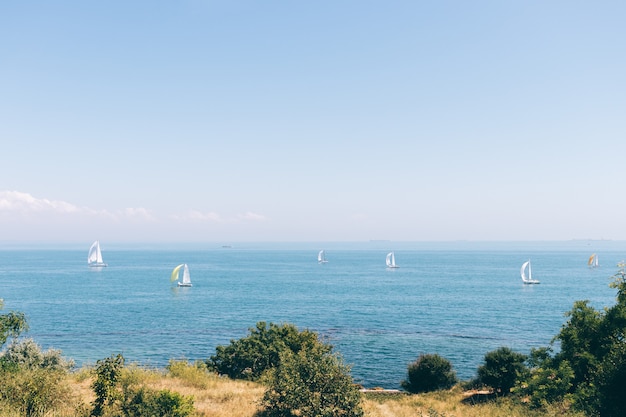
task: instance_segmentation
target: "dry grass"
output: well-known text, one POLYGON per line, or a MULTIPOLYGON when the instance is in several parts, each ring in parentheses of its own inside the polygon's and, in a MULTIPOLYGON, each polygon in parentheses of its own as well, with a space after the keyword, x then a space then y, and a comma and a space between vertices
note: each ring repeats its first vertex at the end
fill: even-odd
MULTIPOLYGON (((136 384, 158 390, 169 390, 185 396, 191 396, 194 401, 194 406, 199 416, 212 417, 252 417, 259 409, 258 405, 265 389, 261 385, 246 381, 239 381, 222 378, 191 365, 184 367, 179 367, 173 372, 167 372, 132 366, 125 368, 126 378, 136 384)), ((69 376, 68 380, 74 391, 76 398, 76 403, 88 406, 95 398, 91 385, 93 379, 88 370, 82 370, 69 376)))
POLYGON ((258 409, 258 404, 265 390, 261 385, 245 381, 237 381, 210 375, 207 379, 206 387, 199 387, 195 384, 176 377, 165 377, 149 386, 156 389, 166 389, 194 398, 194 406, 201 416, 218 417, 225 416, 240 417, 253 416, 258 409))
POLYGON ((545 410, 533 410, 507 399, 494 399, 483 393, 473 392, 464 392, 458 387, 448 391, 442 391, 425 394, 415 395, 404 394, 389 396, 384 396, 380 394, 366 394, 363 403, 366 417, 585 417, 583 413, 579 414, 557 407, 545 410))
MULTIPOLYGON (((158 390, 165 389, 193 397, 198 416, 213 417, 253 417, 259 409, 259 403, 265 388, 257 383, 238 381, 222 378, 191 365, 172 367, 170 363, 170 372, 132 367, 128 368, 133 382, 158 390)), ((526 407, 507 400, 480 402, 485 396, 479 393, 465 393, 459 387, 452 390, 419 395, 372 393, 365 394, 362 403, 366 417, 541 417, 585 417, 579 414, 556 407, 550 410, 532 411, 526 407)), ((68 377, 77 399, 71 406, 82 403, 84 408, 89 405, 94 398, 90 385, 92 380, 87 371, 81 371, 68 377)), ((66 416, 74 415, 68 409, 55 415, 66 416)))

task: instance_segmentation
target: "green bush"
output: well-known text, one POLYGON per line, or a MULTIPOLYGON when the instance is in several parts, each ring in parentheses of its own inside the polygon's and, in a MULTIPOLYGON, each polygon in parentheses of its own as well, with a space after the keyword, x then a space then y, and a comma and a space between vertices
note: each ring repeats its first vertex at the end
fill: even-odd
POLYGON ((603 330, 604 315, 590 306, 587 301, 576 301, 572 310, 565 314, 570 318, 562 327, 560 333, 555 337, 561 342, 560 351, 556 360, 568 360, 575 374, 573 383, 576 385, 590 381, 604 353, 607 340, 607 335, 603 330))
POLYGON ((127 417, 148 417, 152 416, 159 417, 185 417, 191 415, 194 410, 192 398, 167 390, 156 391, 145 388, 129 391, 126 399, 122 407, 123 415, 127 417))
POLYGON ((515 394, 527 398, 530 405, 534 408, 544 408, 553 403, 562 402, 570 397, 568 394, 573 384, 574 373, 568 361, 555 362, 550 355, 550 349, 544 348, 531 350, 531 354, 528 360, 530 367, 519 373, 516 385, 512 390, 515 394))
POLYGON ((206 389, 208 386, 209 376, 217 377, 214 373, 209 373, 206 364, 203 362, 198 362, 191 364, 187 361, 170 360, 166 368, 169 376, 179 378, 189 385, 201 389, 206 389))
POLYGON ((38 344, 32 338, 12 342, 4 353, 0 356, 0 360, 7 366, 22 369, 32 369, 39 368, 53 370, 68 371, 73 368, 74 364, 73 360, 65 360, 61 355, 61 351, 52 349, 43 352, 38 344))
POLYGON ((92 416, 104 416, 107 409, 114 409, 118 407, 120 402, 123 398, 119 382, 120 380, 125 359, 121 354, 115 356, 111 356, 102 360, 97 361, 95 370, 96 378, 92 384, 92 388, 96 397, 93 404, 92 416))
POLYGON ((502 347, 494 351, 489 352, 485 355, 484 362, 478 369, 478 378, 479 382, 494 389, 497 394, 508 395, 516 382, 518 374, 528 372, 524 363, 528 357, 520 353, 517 353, 506 347, 502 347))
POLYGON ((136 369, 124 369, 125 358, 119 354, 97 362, 95 371, 96 377, 92 385, 96 396, 91 414, 92 416, 139 417, 150 416, 167 417, 185 417, 190 415, 194 412, 193 399, 167 390, 156 391, 151 389, 139 386, 139 380, 136 369))
POLYGON ((616 343, 608 354, 604 357, 602 362, 598 368, 595 378, 597 390, 598 402, 597 410, 602 417, 620 417, 624 415, 626 392, 626 343, 622 341, 621 343, 616 343))
POLYGON ((264 409, 262 415, 268 417, 362 417, 363 413, 360 403, 360 392, 352 380, 349 367, 343 364, 339 357, 318 346, 310 349, 303 349, 296 353, 286 350, 280 353, 280 361, 277 367, 268 372, 266 382, 268 386, 262 401, 264 409))
POLYGON ((4 372, 0 374, 0 401, 19 414, 25 416, 41 416, 45 415, 70 399, 71 393, 65 382, 65 371, 35 368, 33 369, 23 369, 16 372, 4 372))
POLYGON ((293 324, 285 324, 279 325, 271 323, 259 322, 255 328, 249 328, 249 336, 236 340, 232 340, 228 346, 217 346, 216 353, 207 360, 207 366, 220 374, 236 379, 258 380, 264 372, 277 366, 280 361, 280 354, 285 351, 296 353, 304 349, 319 348, 327 352, 332 351, 332 346, 321 343, 316 333, 308 330, 300 331, 293 324))
MULTIPOLYGON (((28 326, 25 315, 20 312, 10 312, 6 314, 0 314, 0 347, 2 347, 9 337, 16 337, 23 331, 28 330, 28 326)), ((3 303, 0 298, 0 309, 4 308, 3 307, 3 303)))
MULTIPOLYGON (((43 353, 40 348, 31 338, 18 342, 15 338, 28 329, 28 325, 25 315, 19 312, 10 312, 6 314, 0 314, 0 348, 4 345, 9 338, 13 338, 11 345, 0 356, 0 401, 3 411, 7 410, 12 414, 28 416, 40 416, 45 415, 70 399, 71 394, 65 380, 66 371, 72 367, 73 363, 61 359, 60 351, 52 350, 43 353)), ((4 306, 0 298, 0 310, 4 306)))
POLYGON ((416 361, 408 365, 408 379, 401 382, 401 384, 404 389, 412 393, 416 393, 427 392, 452 388, 458 381, 456 375, 452 368, 452 364, 446 359, 436 354, 421 354, 416 361))
POLYGON ((614 282, 610 285, 618 290, 617 304, 600 312, 589 306, 588 301, 576 301, 571 311, 566 313, 568 319, 554 340, 560 343, 560 352, 553 356, 546 353, 541 364, 529 372, 536 381, 527 378, 523 379, 520 391, 528 395, 532 404, 542 404, 555 401, 562 397, 572 401, 576 409, 590 415, 601 415, 605 417, 622 417, 626 392, 626 317, 626 274, 622 268, 614 277, 614 282), (569 382, 570 388, 563 394, 569 382))

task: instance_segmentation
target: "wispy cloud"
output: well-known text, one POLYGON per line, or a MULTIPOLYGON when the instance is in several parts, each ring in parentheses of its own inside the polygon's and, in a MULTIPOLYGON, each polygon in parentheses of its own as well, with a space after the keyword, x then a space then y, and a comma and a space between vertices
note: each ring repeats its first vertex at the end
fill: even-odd
POLYGON ((217 213, 212 211, 208 212, 203 212, 196 210, 190 210, 183 214, 171 216, 172 218, 178 221, 193 221, 202 222, 225 223, 233 223, 266 221, 266 217, 260 214, 248 212, 230 217, 224 217, 217 213))
POLYGON ((120 217, 127 218, 139 219, 147 221, 155 221, 157 220, 156 216, 152 214, 151 210, 139 207, 141 208, 127 208, 119 212, 120 217))
POLYGON ((65 201, 34 197, 31 194, 17 191, 0 191, 0 212, 5 212, 19 214, 49 214, 95 216, 113 220, 134 219, 139 219, 149 221, 153 221, 157 219, 150 211, 144 208, 128 208, 114 212, 103 209, 95 209, 83 206, 79 206, 65 201))
POLYGON ((174 220, 183 221, 188 221, 211 222, 220 223, 224 221, 218 213, 214 212, 203 212, 196 210, 190 210, 185 213, 171 216, 174 220))
POLYGON ((267 219, 266 217, 260 214, 255 213, 251 212, 247 212, 244 214, 242 214, 238 216, 239 219, 249 221, 266 221, 267 219))
MULTIPOLYGON (((36 197, 28 193, 17 191, 0 191, 0 215, 4 214, 5 220, 14 218, 16 216, 25 216, 32 220, 34 217, 51 220, 51 215, 58 220, 60 215, 67 220, 74 217, 83 219, 96 218, 102 220, 101 224, 125 224, 129 222, 138 224, 143 223, 158 222, 158 217, 150 209, 139 207, 132 207, 114 210, 100 209, 77 205, 70 202, 36 197)), ((192 209, 183 213, 170 216, 170 220, 179 222, 225 224, 246 224, 267 221, 266 216, 250 211, 243 213, 224 216, 214 211, 203 211, 192 209)))
POLYGON ((17 212, 45 212, 68 213, 78 213, 86 210, 70 203, 56 200, 40 199, 34 197, 30 194, 16 191, 0 191, 0 211, 17 212))

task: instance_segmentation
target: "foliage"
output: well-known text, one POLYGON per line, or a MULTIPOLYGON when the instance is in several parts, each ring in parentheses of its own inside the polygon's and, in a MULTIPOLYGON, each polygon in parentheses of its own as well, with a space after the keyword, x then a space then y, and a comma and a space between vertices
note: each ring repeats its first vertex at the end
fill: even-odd
POLYGON ((452 364, 446 359, 436 354, 421 354, 416 361, 408 365, 408 379, 401 382, 403 388, 412 393, 416 393, 427 392, 444 389, 448 389, 455 385, 458 381, 455 373, 452 368, 452 364))
POLYGON ((603 361, 598 368, 596 379, 598 398, 598 404, 597 408, 601 416, 623 416, 626 398, 626 344, 623 342, 614 344, 611 351, 607 354, 603 361))
POLYGON ((600 415, 604 417, 623 416, 623 400, 626 396, 626 285, 624 264, 620 264, 622 269, 614 277, 615 279, 611 286, 618 289, 617 304, 600 312, 589 306, 587 301, 575 301, 572 310, 566 313, 568 319, 552 342, 560 342, 560 352, 555 355, 550 355, 550 349, 545 349, 531 360, 531 368, 521 380, 516 390, 528 397, 532 405, 539 406, 563 400, 571 401, 577 409, 589 415, 600 415))
POLYGON ((117 401, 121 400, 122 396, 118 384, 125 361, 122 355, 118 355, 109 357, 102 360, 97 361, 95 370, 96 378, 92 384, 93 389, 96 397, 93 403, 93 407, 92 416, 103 416, 106 408, 115 406, 117 401))
MULTIPOLYGON (((10 337, 14 339, 9 348, 0 355, 0 400, 4 406, 24 416, 39 416, 47 413, 70 396, 64 380, 65 371, 71 367, 71 363, 63 361, 59 351, 50 350, 43 353, 38 345, 30 338, 19 342, 15 340, 22 332, 29 328, 24 314, 19 312, 11 312, 0 315, 0 346, 3 346, 10 337)), ((4 306, 0 300, 0 309, 4 306)))
POLYGON ((97 362, 97 366, 95 370, 96 378, 92 385, 96 396, 91 414, 93 416, 115 416, 134 417, 149 416, 172 417, 182 417, 189 416, 193 411, 193 399, 167 390, 157 391, 137 386, 138 377, 136 372, 124 368, 125 359, 119 354, 97 362))
POLYGON ((174 392, 167 390, 156 391, 145 388, 140 388, 135 390, 130 390, 122 407, 123 415, 129 417, 142 417, 147 416, 170 417, 182 417, 191 415, 194 410, 193 405, 193 401, 190 397, 186 397, 174 392))
POLYGON ((40 368, 52 370, 69 371, 74 365, 73 360, 65 360, 61 355, 61 350, 50 349, 45 352, 42 351, 40 346, 32 339, 29 338, 18 341, 14 341, 0 357, 0 360, 4 366, 19 369, 31 369, 40 368))
POLYGON ((577 385, 590 380, 594 370, 598 365, 604 343, 605 343, 602 330, 603 324, 603 317, 601 313, 589 306, 587 301, 577 301, 571 311, 565 314, 570 317, 556 338, 561 341, 561 351, 558 356, 558 359, 567 360, 570 364, 575 374, 573 384, 577 385))
POLYGON ((70 392, 65 380, 65 372, 58 370, 39 368, 31 368, 27 369, 22 369, 17 372, 4 372, 1 376, 2 383, 0 385, 0 400, 10 408, 17 411, 19 415, 28 416, 42 416, 67 401, 70 396, 70 392))
POLYGON ((528 360, 530 367, 520 374, 517 385, 513 390, 516 394, 526 397, 533 408, 544 408, 553 403, 562 402, 566 400, 574 377, 574 372, 567 361, 562 361, 556 365, 550 355, 550 349, 546 348, 540 349, 533 349, 528 360))
MULTIPOLYGON (((24 314, 20 312, 10 312, 6 314, 0 314, 0 348, 5 344, 9 337, 15 338, 24 331, 28 330, 28 326, 26 318, 24 314)), ((0 300, 0 310, 4 306, 0 300)))
POLYGON ((332 346, 324 344, 318 340, 317 334, 308 330, 300 331, 293 324, 285 324, 279 325, 272 323, 258 322, 255 328, 249 328, 249 336, 236 340, 232 340, 228 346, 217 346, 216 353, 207 360, 207 366, 219 373, 237 379, 258 380, 266 370, 276 367, 280 361, 280 354, 285 351, 296 353, 305 349, 319 348, 327 352, 332 351, 332 346))
POLYGON ((215 374, 209 374, 206 363, 199 361, 193 364, 190 364, 186 361, 170 360, 166 368, 170 376, 182 379, 187 383, 194 387, 201 389, 205 389, 208 387, 207 376, 211 375, 215 376, 215 374))
POLYGON ((493 388, 495 392, 504 395, 508 395, 515 384, 518 374, 526 371, 524 363, 527 358, 526 355, 512 351, 509 347, 501 347, 493 351, 488 352, 485 356, 483 365, 479 366, 478 371, 478 380, 485 385, 493 388))
POLYGON ((297 352, 287 350, 281 351, 279 364, 267 374, 267 383, 268 387, 264 395, 262 403, 264 408, 263 415, 269 417, 360 417, 364 415, 360 405, 360 392, 352 380, 349 367, 344 364, 338 356, 329 352, 322 346, 315 347, 302 349, 297 352))

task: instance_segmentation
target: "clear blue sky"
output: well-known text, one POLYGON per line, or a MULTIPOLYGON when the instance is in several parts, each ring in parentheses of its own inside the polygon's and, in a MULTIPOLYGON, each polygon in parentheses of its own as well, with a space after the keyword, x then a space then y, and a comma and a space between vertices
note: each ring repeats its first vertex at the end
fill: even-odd
POLYGON ((0 4, 0 241, 178 241, 235 242, 239 241, 478 240, 559 240, 575 238, 626 239, 626 2, 620 1, 163 1, 8 1, 0 4))

